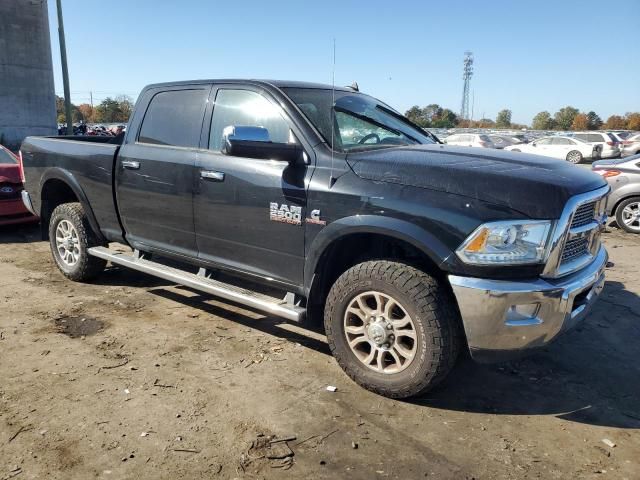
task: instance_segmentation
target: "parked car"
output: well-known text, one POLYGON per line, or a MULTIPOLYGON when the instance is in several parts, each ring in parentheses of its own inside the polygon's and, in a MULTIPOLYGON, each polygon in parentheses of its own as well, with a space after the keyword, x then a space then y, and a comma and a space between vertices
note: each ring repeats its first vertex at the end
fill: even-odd
POLYGON ((601 148, 600 155, 603 159, 620 157, 621 152, 620 143, 614 135, 607 132, 600 132, 590 131, 588 132, 576 132, 570 134, 572 137, 594 145, 599 145, 601 148))
POLYGON ((0 144, 0 226, 5 225, 37 221, 39 219, 30 213, 21 200, 21 193, 23 189, 23 182, 21 178, 21 167, 19 159, 10 151, 0 144))
POLYGON ((293 321, 323 322, 329 347, 345 372, 363 387, 388 397, 402 398, 423 393, 446 377, 464 345, 478 361, 495 361, 526 353, 546 344, 582 320, 602 290, 607 253, 600 241, 608 184, 599 176, 559 161, 489 149, 477 155, 468 148, 443 145, 381 101, 351 89, 298 82, 238 80, 205 80, 151 85, 142 91, 120 145, 98 137, 27 137, 22 146, 26 178, 25 203, 42 217, 56 266, 69 280, 87 281, 103 272, 107 261, 156 276, 293 321), (128 243, 133 253, 108 248, 108 242, 128 243), (249 291, 247 277, 263 286, 249 291), (265 288, 282 296, 264 295, 265 288))
POLYGON ((520 139, 516 137, 505 135, 490 134, 488 136, 496 149, 504 149, 505 147, 519 144, 526 143, 520 139))
POLYGON ((448 136, 444 141, 446 144, 450 145, 474 147, 489 148, 496 148, 491 140, 488 135, 480 134, 476 134, 460 133, 448 136))
POLYGON ((592 165, 592 170, 605 178, 612 189, 607 204, 607 214, 614 217, 619 227, 631 233, 640 233, 640 154, 628 158, 612 160, 603 160, 596 162, 592 165))
POLYGON ((627 137, 622 143, 622 151, 621 156, 623 157, 640 154, 640 133, 627 137))
POLYGON ((577 164, 586 159, 598 158, 599 154, 599 147, 582 141, 576 138, 572 138, 564 136, 551 136, 540 138, 528 144, 521 144, 505 147, 505 150, 515 152, 524 152, 566 160, 572 163, 577 164))

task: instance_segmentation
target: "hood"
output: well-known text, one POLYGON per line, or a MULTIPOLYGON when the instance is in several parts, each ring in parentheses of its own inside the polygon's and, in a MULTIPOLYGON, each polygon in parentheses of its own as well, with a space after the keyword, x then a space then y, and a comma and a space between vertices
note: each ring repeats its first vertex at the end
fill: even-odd
POLYGON ((606 185, 602 177, 584 168, 572 165, 567 162, 540 156, 500 150, 458 147, 442 145, 419 145, 407 147, 392 148, 349 154, 346 159, 356 175, 369 180, 407 185, 460 195, 510 208, 518 211, 531 218, 542 219, 554 219, 559 217, 568 199, 574 195, 597 189, 606 185))
POLYGON ((0 183, 13 183, 17 184, 21 183, 19 165, 9 164, 0 164, 0 183))

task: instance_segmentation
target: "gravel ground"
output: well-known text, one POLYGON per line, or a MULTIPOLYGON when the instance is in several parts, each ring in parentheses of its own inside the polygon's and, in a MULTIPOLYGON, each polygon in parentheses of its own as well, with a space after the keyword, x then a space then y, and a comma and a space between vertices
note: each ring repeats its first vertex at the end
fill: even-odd
POLYGON ((464 357, 446 382, 426 396, 409 402, 389 400, 364 391, 347 378, 332 359, 322 335, 135 272, 110 267, 94 284, 71 283, 59 274, 35 226, 0 230, 0 478, 107 479, 142 478, 167 479, 214 478, 458 478, 640 478, 640 345, 640 277, 639 272, 640 238, 612 229, 604 236, 612 261, 602 299, 584 324, 535 356, 509 364, 481 366, 464 357), (328 384, 338 387, 336 393, 325 390, 328 384), (273 444, 290 436, 297 439, 273 444))

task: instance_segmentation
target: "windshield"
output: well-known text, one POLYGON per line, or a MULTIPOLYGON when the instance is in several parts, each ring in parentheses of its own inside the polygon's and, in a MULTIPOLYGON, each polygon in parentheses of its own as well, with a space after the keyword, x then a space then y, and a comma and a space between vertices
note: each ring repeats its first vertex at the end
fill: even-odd
POLYGON ((302 88, 282 88, 285 92, 300 109, 321 134, 327 143, 331 144, 332 132, 334 149, 345 152, 383 148, 392 146, 437 143, 428 133, 415 126, 400 114, 385 104, 369 96, 355 92, 335 91, 328 89, 302 88))

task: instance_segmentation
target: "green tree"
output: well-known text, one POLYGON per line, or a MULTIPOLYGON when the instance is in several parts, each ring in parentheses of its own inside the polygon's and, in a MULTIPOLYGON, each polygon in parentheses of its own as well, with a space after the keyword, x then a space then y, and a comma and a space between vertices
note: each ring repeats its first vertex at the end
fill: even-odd
POLYGON ((590 130, 597 130, 601 128, 603 124, 603 122, 599 116, 593 111, 591 111, 587 113, 587 129, 590 130))
POLYGON ((427 123, 423 115, 423 110, 417 105, 415 105, 405 112, 405 117, 417 125, 422 127, 426 127, 427 123))
POLYGON ((132 114, 134 105, 132 98, 126 95, 121 95, 116 97, 116 101, 119 103, 119 107, 121 116, 117 121, 123 122, 127 122, 132 114))
POLYGON ((562 108, 554 114, 555 127, 560 130, 570 130, 574 120, 576 116, 579 112, 579 110, 571 106, 567 106, 562 108))
POLYGON ((433 117, 431 124, 432 127, 439 128, 452 128, 458 124, 458 117, 454 112, 446 108, 441 110, 441 111, 437 117, 433 117))
POLYGON ((511 125, 511 120, 512 114, 511 110, 507 109, 502 109, 498 114, 496 118, 495 126, 498 128, 509 128, 511 125))
POLYGON ((542 111, 535 115, 532 122, 532 128, 535 130, 552 130, 555 126, 553 119, 548 111, 542 111))
POLYGON ((425 120, 429 126, 437 119, 441 118, 444 109, 437 104, 430 104, 424 107, 422 111, 422 115, 425 120))

